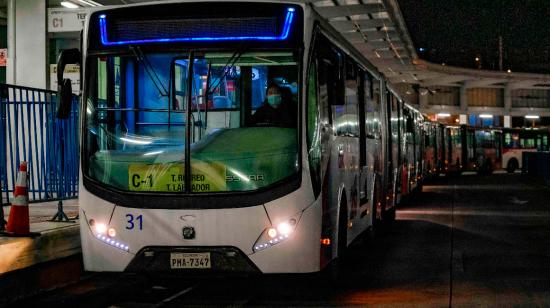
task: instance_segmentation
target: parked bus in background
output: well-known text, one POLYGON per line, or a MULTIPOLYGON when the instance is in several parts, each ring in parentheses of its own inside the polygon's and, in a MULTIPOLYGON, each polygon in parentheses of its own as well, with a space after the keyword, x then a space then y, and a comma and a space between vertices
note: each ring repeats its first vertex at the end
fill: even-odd
POLYGON ((502 168, 502 132, 500 129, 482 128, 478 128, 465 125, 461 126, 462 142, 463 171, 476 171, 480 174, 490 174, 495 170, 502 168))
POLYGON ((504 128, 502 131, 503 137, 502 162, 502 166, 505 167, 508 173, 512 173, 517 169, 522 168, 522 152, 549 151, 549 137, 550 133, 549 129, 545 127, 540 128, 504 128))
POLYGON ((341 258, 350 243, 364 233, 372 232, 380 223, 395 219, 395 207, 403 196, 415 187, 411 180, 422 167, 420 133, 422 118, 416 110, 406 105, 371 63, 308 5, 303 2, 225 2, 181 1, 98 9, 89 14, 85 27, 81 59, 73 53, 63 52, 58 61, 58 81, 60 85, 60 115, 66 115, 69 107, 62 93, 70 93, 70 80, 62 78, 65 63, 83 63, 83 86, 81 132, 80 222, 84 268, 89 271, 166 272, 175 273, 302 273, 319 271, 327 267, 338 274, 341 258))

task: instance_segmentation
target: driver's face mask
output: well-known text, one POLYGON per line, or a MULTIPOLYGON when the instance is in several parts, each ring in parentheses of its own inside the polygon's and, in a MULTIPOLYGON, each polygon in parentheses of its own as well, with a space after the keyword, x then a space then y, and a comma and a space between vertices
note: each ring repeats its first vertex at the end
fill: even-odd
POLYGON ((267 99, 268 103, 271 107, 276 108, 280 106, 282 101, 281 95, 275 94, 273 95, 268 95, 267 99))

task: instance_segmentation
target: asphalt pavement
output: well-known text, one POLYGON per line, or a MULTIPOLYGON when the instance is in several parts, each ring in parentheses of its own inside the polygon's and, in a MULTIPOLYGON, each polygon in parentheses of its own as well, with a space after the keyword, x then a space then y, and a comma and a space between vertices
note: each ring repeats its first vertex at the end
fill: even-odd
POLYGON ((489 176, 466 175, 458 177, 442 177, 424 185, 423 191, 403 203, 397 212, 397 220, 385 229, 374 242, 360 240, 351 247, 349 256, 345 261, 346 272, 344 281, 339 286, 329 282, 320 275, 275 275, 243 278, 193 279, 189 278, 163 279, 139 276, 103 275, 91 275, 79 284, 48 292, 19 303, 44 307, 61 305, 91 307, 259 307, 274 306, 295 307, 360 306, 383 307, 550 307, 550 188, 519 174, 498 174, 489 176))

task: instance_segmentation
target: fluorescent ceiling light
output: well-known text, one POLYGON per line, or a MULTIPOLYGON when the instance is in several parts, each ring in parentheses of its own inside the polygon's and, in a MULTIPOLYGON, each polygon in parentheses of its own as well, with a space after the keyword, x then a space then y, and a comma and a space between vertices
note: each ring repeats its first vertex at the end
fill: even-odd
POLYGON ((525 118, 528 119, 538 119, 541 117, 537 115, 526 115, 525 118))
POLYGON ((437 116, 440 117, 448 117, 451 115, 448 113, 438 113, 437 116))
POLYGON ((490 114, 480 114, 479 117, 482 118, 491 118, 494 116, 490 114))
POLYGON ((59 3, 61 4, 61 5, 66 8, 74 9, 79 8, 79 6, 71 2, 65 1, 63 1, 59 3))
POLYGON ((86 5, 94 7, 97 6, 103 6, 103 5, 94 1, 90 0, 76 0, 79 2, 86 5))

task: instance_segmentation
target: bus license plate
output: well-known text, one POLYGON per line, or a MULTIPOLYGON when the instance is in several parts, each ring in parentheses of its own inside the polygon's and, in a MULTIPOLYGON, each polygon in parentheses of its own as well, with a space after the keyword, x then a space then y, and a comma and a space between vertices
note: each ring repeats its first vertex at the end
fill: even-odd
POLYGON ((200 269, 211 268, 210 252, 206 253, 171 253, 170 263, 171 269, 200 269))

